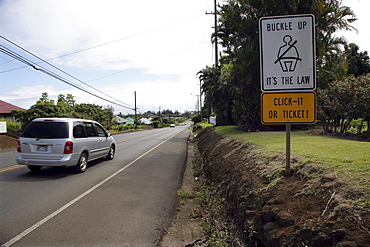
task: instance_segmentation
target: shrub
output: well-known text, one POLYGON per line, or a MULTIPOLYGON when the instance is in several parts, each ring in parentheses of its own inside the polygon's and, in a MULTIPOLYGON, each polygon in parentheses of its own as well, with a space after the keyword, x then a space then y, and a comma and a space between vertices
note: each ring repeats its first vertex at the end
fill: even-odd
POLYGON ((0 122, 6 122, 7 130, 8 133, 15 134, 20 133, 22 129, 22 124, 20 123, 15 122, 9 118, 0 118, 0 122))
POLYGON ((200 121, 201 123, 201 119, 199 115, 194 115, 192 118, 192 120, 194 123, 195 124, 199 123, 200 121))

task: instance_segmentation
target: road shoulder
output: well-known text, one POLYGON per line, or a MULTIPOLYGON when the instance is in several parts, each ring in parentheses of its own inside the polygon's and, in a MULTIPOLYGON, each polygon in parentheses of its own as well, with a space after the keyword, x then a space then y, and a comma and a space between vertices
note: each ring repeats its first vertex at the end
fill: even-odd
MULTIPOLYGON (((195 198, 191 197, 187 197, 182 201, 178 207, 178 210, 172 222, 170 227, 167 231, 162 240, 161 245, 162 247, 173 246, 194 246, 191 244, 200 239, 204 239, 204 233, 200 223, 201 221, 199 217, 195 218, 194 214, 197 208, 197 202, 195 198)), ((198 182, 195 180, 193 170, 193 162, 195 155, 195 149, 192 140, 193 137, 191 135, 188 145, 186 168, 184 173, 183 180, 182 190, 188 192, 194 191, 194 189, 197 185, 198 182)))

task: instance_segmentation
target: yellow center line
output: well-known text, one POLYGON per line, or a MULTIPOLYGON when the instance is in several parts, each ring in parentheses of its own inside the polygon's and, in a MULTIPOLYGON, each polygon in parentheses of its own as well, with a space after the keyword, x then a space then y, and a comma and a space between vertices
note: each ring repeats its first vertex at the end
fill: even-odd
POLYGON ((7 167, 0 169, 0 173, 3 172, 18 168, 26 166, 24 165, 12 165, 14 166, 7 167))

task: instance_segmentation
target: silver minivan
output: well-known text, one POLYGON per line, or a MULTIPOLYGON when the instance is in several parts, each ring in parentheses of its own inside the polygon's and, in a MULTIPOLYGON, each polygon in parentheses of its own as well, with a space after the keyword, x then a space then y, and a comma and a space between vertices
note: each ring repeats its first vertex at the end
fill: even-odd
POLYGON ((24 130, 18 140, 18 153, 16 158, 17 164, 27 165, 31 171, 38 171, 44 166, 74 166, 76 171, 81 173, 86 170, 88 162, 103 157, 109 160, 113 159, 116 151, 116 144, 114 138, 96 121, 82 119, 64 118, 37 118, 32 121, 24 130))

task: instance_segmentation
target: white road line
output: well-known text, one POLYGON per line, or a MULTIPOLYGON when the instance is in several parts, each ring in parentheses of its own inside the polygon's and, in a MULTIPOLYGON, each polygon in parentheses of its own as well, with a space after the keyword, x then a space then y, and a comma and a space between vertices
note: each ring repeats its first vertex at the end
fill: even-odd
POLYGON ((155 149, 176 135, 181 131, 178 131, 169 137, 140 156, 131 162, 127 165, 108 177, 88 190, 77 197, 54 212, 44 218, 21 233, 2 245, 2 247, 6 247, 10 246, 18 241, 51 219, 59 214, 66 209, 73 205, 73 204, 77 202, 87 195, 92 192, 105 183, 114 177, 118 174, 123 171, 129 167, 137 161, 155 149))
POLYGON ((14 149, 14 151, 7 152, 1 153, 0 152, 0 156, 11 154, 17 153, 16 149, 14 149))

